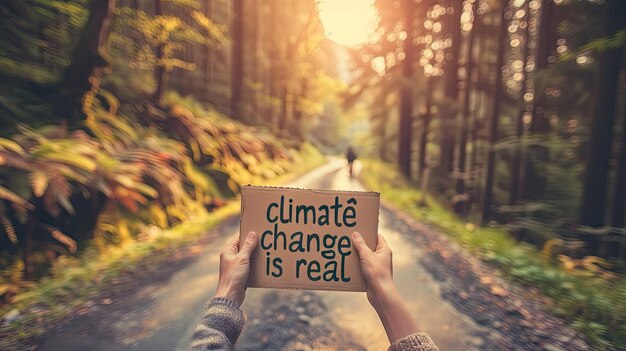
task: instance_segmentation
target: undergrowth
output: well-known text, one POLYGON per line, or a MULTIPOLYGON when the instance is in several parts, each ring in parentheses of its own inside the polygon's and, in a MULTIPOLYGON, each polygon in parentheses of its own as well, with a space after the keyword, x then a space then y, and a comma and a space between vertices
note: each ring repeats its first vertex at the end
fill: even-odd
MULTIPOLYGON (((20 315, 13 324, 0 324, 0 350, 14 349, 24 341, 42 334, 51 325, 71 316, 74 310, 96 295, 122 273, 131 271, 140 264, 148 262, 152 265, 161 263, 168 257, 167 253, 198 240, 201 236, 225 219, 238 213, 240 209, 239 201, 232 200, 211 213, 201 213, 187 221, 168 229, 161 229, 153 225, 146 225, 142 233, 134 233, 132 240, 121 245, 110 245, 103 247, 93 242, 77 256, 63 256, 57 260, 49 275, 32 284, 31 288, 20 291, 13 299, 11 303, 0 308, 0 317, 12 311, 18 311, 20 315)), ((249 178, 250 182, 257 185, 277 185, 287 181, 322 164, 326 159, 318 150, 308 143, 303 143, 291 163, 283 163, 282 167, 288 172, 270 179, 259 177, 249 178)))
POLYGON ((415 185, 408 182, 392 165, 374 160, 365 160, 361 176, 366 187, 380 192, 382 198, 398 207, 415 219, 432 224, 483 260, 492 264, 500 270, 506 278, 523 285, 535 287, 545 295, 553 300, 552 311, 566 320, 572 327, 585 335, 596 348, 605 350, 626 348, 626 277, 602 270, 602 259, 595 257, 586 257, 582 259, 573 259, 564 255, 552 256, 549 246, 541 251, 530 245, 516 241, 503 228, 484 228, 458 218, 453 212, 431 197, 422 195, 415 185))

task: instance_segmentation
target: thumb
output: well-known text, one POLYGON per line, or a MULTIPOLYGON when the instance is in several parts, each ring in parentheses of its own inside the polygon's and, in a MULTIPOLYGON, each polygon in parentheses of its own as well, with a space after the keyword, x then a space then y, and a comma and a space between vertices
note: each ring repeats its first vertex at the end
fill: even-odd
POLYGON ((253 252, 257 245, 257 236, 255 232, 251 231, 252 232, 249 232, 243 244, 240 249, 239 253, 249 258, 250 258, 252 252, 253 252))
POLYGON ((372 250, 368 247, 366 243, 362 237, 359 232, 353 232, 352 235, 353 242, 356 249, 359 255, 359 256, 363 257, 364 256, 372 253, 372 250))

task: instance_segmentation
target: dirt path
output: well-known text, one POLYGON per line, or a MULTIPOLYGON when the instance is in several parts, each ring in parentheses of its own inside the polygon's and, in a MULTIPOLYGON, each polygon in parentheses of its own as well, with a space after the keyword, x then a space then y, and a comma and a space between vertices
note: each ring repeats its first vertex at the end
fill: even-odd
MULTIPOLYGON (((206 301, 213 294, 217 278, 219 252, 229 239, 238 232, 238 218, 232 218, 209 233, 205 243, 187 249, 189 255, 181 254, 181 258, 127 282, 85 307, 83 313, 41 339, 38 350, 182 350, 186 347, 206 301)), ((248 316, 248 322, 237 345, 237 350, 385 350, 388 344, 383 328, 363 293, 325 292, 249 289, 243 308, 248 316)), ((463 278, 455 285, 446 277, 455 274, 448 269, 434 266, 447 264, 433 260, 432 239, 420 238, 419 232, 386 208, 380 214, 380 232, 385 235, 394 253, 394 277, 399 290, 422 329, 430 334, 442 350, 480 350, 525 349, 525 340, 511 342, 498 331, 500 326, 489 323, 476 323, 479 318, 473 309, 463 308, 466 303, 459 298, 467 295, 463 278)), ((326 189, 364 190, 358 182, 349 178, 342 160, 334 160, 286 185, 326 189)), ((480 296, 486 299, 481 305, 489 302, 489 297, 480 296)))

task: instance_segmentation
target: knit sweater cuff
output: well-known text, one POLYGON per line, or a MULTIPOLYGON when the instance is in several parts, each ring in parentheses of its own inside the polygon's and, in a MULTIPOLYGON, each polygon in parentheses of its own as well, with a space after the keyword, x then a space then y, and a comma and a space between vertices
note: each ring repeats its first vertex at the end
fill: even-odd
POLYGON ((209 302, 209 306, 215 304, 222 304, 229 308, 230 308, 237 311, 240 310, 239 305, 238 307, 237 303, 230 299, 223 297, 213 297, 209 302))
POLYGON ((425 333, 415 333, 402 338, 393 343, 388 349, 388 351, 438 351, 437 347, 430 337, 425 333))
POLYGON ((245 322, 245 317, 243 312, 235 302, 227 298, 220 297, 216 297, 211 299, 208 305, 207 311, 203 319, 204 324, 222 332, 229 340, 233 344, 236 342, 245 322))

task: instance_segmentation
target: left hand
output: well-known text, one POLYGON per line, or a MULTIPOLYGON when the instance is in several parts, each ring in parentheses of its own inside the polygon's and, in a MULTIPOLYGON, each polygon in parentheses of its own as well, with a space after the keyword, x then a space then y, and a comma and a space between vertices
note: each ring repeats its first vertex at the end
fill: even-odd
POLYGON ((219 279, 215 297, 222 297, 227 298, 235 302, 240 306, 243 302, 245 297, 246 285, 250 269, 250 258, 257 245, 257 236, 255 232, 249 232, 244 242, 241 246, 239 240, 239 235, 232 240, 224 251, 220 254, 220 262, 219 279))

